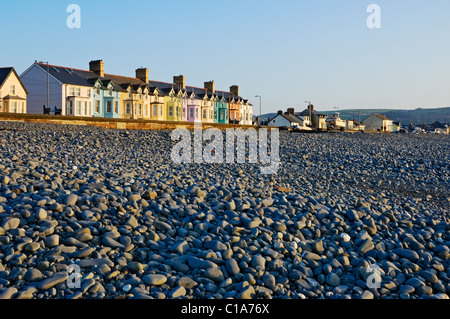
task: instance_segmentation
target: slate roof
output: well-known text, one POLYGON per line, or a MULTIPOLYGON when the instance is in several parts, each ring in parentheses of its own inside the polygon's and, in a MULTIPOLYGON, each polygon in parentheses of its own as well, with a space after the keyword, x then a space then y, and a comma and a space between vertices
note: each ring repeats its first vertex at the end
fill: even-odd
POLYGON ((383 120, 391 121, 390 120, 390 119, 383 115, 374 113, 373 115, 383 120))
MULTIPOLYGON (((49 74, 64 84, 93 87, 95 82, 99 79, 106 85, 111 81, 113 82, 115 89, 122 92, 126 92, 126 88, 131 85, 135 91, 140 87, 145 88, 148 84, 139 79, 135 78, 121 76, 108 74, 104 74, 104 77, 100 77, 97 73, 90 71, 83 70, 60 66, 49 65, 49 74)), ((45 71, 47 71, 47 65, 42 63, 36 63, 45 71)))
POLYGON ((7 78, 11 72, 15 73, 16 76, 19 82, 22 86, 27 94, 28 92, 26 88, 23 84, 19 76, 16 72, 14 68, 15 67, 3 67, 5 68, 0 68, 0 87, 3 86, 4 83, 7 78))
MULTIPOLYGON (((309 109, 305 109, 305 110, 299 113, 296 113, 297 116, 308 116, 308 117, 310 116, 310 112, 309 109)), ((314 110, 314 111, 311 112, 311 114, 314 114, 318 116, 325 116, 327 115, 318 112, 314 110)))
POLYGON ((0 68, 0 86, 2 86, 4 82, 10 73, 13 69, 12 67, 7 67, 3 68, 0 68))
MULTIPOLYGON (((99 79, 99 75, 95 72, 60 66, 49 65, 49 74, 64 84, 93 87, 96 80, 99 79)), ((171 83, 151 80, 147 84, 141 80, 136 78, 107 74, 100 78, 101 82, 111 80, 115 85, 115 90, 125 91, 130 85, 135 92, 140 86, 143 90, 144 87, 157 88, 164 94, 169 94, 173 87, 177 92, 177 85, 171 83)), ((206 93, 210 98, 212 93, 212 92, 206 89, 190 86, 186 86, 185 90, 189 95, 193 92, 196 96, 196 98, 203 99, 206 93)), ((215 95, 230 101, 234 98, 237 100, 239 99, 244 100, 242 97, 234 95, 233 93, 224 91, 215 91, 215 95)), ((47 72, 47 64, 43 63, 35 63, 43 69, 47 72)))

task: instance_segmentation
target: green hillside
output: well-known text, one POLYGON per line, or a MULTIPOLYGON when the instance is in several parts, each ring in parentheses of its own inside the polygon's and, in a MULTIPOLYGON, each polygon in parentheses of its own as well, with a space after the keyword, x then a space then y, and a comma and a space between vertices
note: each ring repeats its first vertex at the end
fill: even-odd
MULTIPOLYGON (((450 107, 445 108, 426 109, 420 108, 413 110, 380 109, 363 109, 359 110, 359 115, 357 109, 339 110, 341 118, 349 120, 352 119, 358 120, 358 117, 362 121, 373 113, 381 114, 395 121, 399 121, 403 124, 407 124, 412 123, 416 125, 426 123, 430 124, 438 121, 442 123, 450 123, 450 107)), ((335 111, 324 111, 324 113, 330 115, 335 111)))

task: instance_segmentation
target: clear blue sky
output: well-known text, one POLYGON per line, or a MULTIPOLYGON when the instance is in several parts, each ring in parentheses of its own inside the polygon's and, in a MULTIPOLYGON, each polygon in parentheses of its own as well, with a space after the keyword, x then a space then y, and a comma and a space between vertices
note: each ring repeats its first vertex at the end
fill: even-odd
POLYGON ((106 73, 133 76, 136 68, 143 66, 150 68, 150 79, 171 82, 174 75, 185 74, 188 85, 203 87, 203 81, 215 80, 217 89, 228 90, 230 85, 239 84, 242 95, 250 99, 255 107, 254 114, 259 114, 259 101, 253 96, 262 95, 263 113, 294 107, 299 110, 305 107, 305 100, 309 100, 320 110, 331 110, 335 107, 343 108, 389 108, 450 107, 450 0, 307 0, 189 0, 140 1, 134 0, 73 0, 67 1, 29 0, 1 1, 0 3, 0 29, 2 33, 2 48, 0 52, 0 66, 14 66, 20 74, 36 60, 48 61, 52 64, 87 69, 90 60, 103 59, 106 73), (81 29, 68 29, 66 7, 73 2, 81 7, 81 29), (365 23, 370 14, 365 10, 372 2, 381 6, 381 29, 369 29, 365 23))

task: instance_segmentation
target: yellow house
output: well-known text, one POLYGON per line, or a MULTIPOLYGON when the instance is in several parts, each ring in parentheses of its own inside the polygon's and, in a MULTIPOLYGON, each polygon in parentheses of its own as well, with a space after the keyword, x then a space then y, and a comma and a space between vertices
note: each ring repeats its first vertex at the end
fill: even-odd
POLYGON ((164 94, 156 87, 151 87, 150 90, 150 103, 148 111, 148 118, 154 120, 160 121, 164 121, 165 120, 165 116, 164 112, 165 98, 164 94))
POLYGON ((27 113, 27 95, 28 93, 26 89, 15 70, 13 67, 9 67, 5 68, 0 68, 0 112, 11 113, 27 113))

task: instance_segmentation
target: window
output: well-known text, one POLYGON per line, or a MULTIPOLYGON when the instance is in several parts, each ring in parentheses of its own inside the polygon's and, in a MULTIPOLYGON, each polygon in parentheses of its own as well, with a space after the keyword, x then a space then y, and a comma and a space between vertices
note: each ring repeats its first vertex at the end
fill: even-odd
POLYGON ((141 115, 141 113, 142 105, 140 104, 138 104, 137 109, 137 113, 136 111, 137 115, 141 115))
POLYGON ((115 108, 115 113, 119 113, 119 102, 117 101, 114 102, 115 108))
POLYGON ((107 101, 106 104, 106 111, 107 113, 111 113, 112 111, 112 103, 111 101, 107 101))
POLYGON ((75 90, 75 96, 81 96, 81 91, 80 87, 76 87, 75 90))
POLYGON ((199 113, 198 115, 199 112, 197 111, 199 111, 197 107, 195 110, 195 118, 198 119, 199 117, 199 113))
POLYGON ((75 88, 73 87, 69 87, 69 96, 75 96, 75 88))
POLYGON ((203 114, 202 118, 205 119, 207 118, 207 111, 205 110, 203 110, 203 114))
POLYGON ((100 95, 100 88, 99 84, 96 88, 96 94, 99 95, 100 95))
POLYGON ((129 102, 127 103, 126 104, 126 114, 130 114, 131 112, 131 106, 129 102))
POLYGON ((144 107, 143 111, 143 115, 146 117, 147 116, 148 104, 145 104, 144 107))
POLYGON ((173 106, 169 106, 168 116, 171 117, 173 117, 173 106))
POLYGON ((129 89, 127 90, 128 94, 128 98, 131 98, 132 97, 131 90, 132 89, 129 89))
POLYGON ((110 87, 109 90, 109 95, 112 96, 112 87, 110 87))
POLYGON ((13 113, 16 113, 17 104, 18 103, 14 101, 12 102, 11 103, 11 111, 9 112, 13 113))
POLYGON ((91 91, 88 87, 87 92, 87 97, 90 98, 91 96, 91 91))
POLYGON ((10 94, 15 95, 15 85, 11 85, 10 88, 10 94))
POLYGON ((157 116, 158 114, 158 112, 157 105, 153 105, 153 116, 157 116))
POLYGON ((68 115, 72 115, 73 113, 73 106, 72 101, 68 101, 67 104, 68 111, 68 115))
POLYGON ((163 107, 161 104, 159 108, 160 108, 160 116, 164 115, 163 114, 163 107))
POLYGON ((96 113, 100 113, 100 102, 101 101, 97 100, 95 102, 95 111, 96 113))
POLYGON ((81 113, 81 101, 77 101, 76 104, 76 114, 74 115, 80 115, 81 113))
POLYGON ((190 113, 189 114, 190 118, 193 118, 194 116, 194 110, 195 109, 191 108, 189 110, 190 113))
POLYGON ((90 116, 92 115, 91 112, 92 107, 92 103, 90 102, 88 102, 88 106, 87 115, 90 116))

